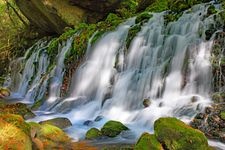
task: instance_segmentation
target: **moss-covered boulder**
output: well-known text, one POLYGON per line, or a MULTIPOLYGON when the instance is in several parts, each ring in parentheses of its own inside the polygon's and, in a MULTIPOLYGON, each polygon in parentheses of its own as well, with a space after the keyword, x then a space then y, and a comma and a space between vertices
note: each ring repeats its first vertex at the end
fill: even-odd
POLYGON ((7 122, 1 118, 0 119, 0 149, 5 150, 17 150, 18 148, 22 150, 32 150, 32 144, 31 140, 27 134, 23 132, 24 131, 20 129, 15 125, 8 122, 7 122))
POLYGON ((85 139, 92 140, 92 139, 96 139, 102 136, 102 134, 100 130, 96 128, 92 128, 88 130, 86 134, 85 139))
POLYGON ((71 149, 72 145, 71 137, 70 139, 67 135, 67 134, 57 127, 49 124, 43 124, 41 125, 37 123, 31 122, 29 124, 31 127, 31 134, 32 140, 34 143, 38 143, 36 145, 36 147, 40 147, 40 146, 44 148, 45 149, 71 149))
POLYGON ((134 150, 163 150, 163 147, 162 146, 156 138, 155 135, 152 135, 148 133, 143 133, 135 145, 134 150))
POLYGON ((164 148, 170 150, 188 150, 192 149, 201 150, 205 150, 209 149, 207 139, 203 133, 198 130, 192 128, 187 125, 181 121, 175 118, 161 118, 157 120, 156 120, 154 124, 154 126, 155 134, 159 142, 163 144, 164 148))
POLYGON ((12 104, 8 104, 2 103, 2 105, 0 105, 0 114, 14 114, 22 116, 25 119, 29 119, 35 116, 35 114, 28 108, 26 104, 20 103, 12 104))
POLYGON ((62 129, 72 126, 72 124, 68 118, 53 118, 55 119, 51 119, 39 122, 41 124, 49 124, 57 127, 62 129))
POLYGON ((129 130, 126 126, 121 123, 117 121, 107 121, 109 122, 105 123, 106 124, 102 127, 101 132, 104 136, 113 137, 115 137, 121 133, 122 131, 129 130))

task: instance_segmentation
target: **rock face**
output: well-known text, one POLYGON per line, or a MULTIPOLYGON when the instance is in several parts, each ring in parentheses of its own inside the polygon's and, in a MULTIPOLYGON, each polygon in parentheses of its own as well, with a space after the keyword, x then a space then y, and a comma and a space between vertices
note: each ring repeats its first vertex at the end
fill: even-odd
POLYGON ((16 0, 16 3, 20 10, 31 23, 33 25, 38 28, 39 32, 50 33, 48 34, 55 33, 62 33, 64 28, 69 25, 74 25, 79 22, 85 19, 85 11, 75 6, 70 5, 68 0, 62 0, 64 1, 58 0, 28 0, 30 1, 24 0, 16 0))
POLYGON ((82 8, 92 11, 102 13, 107 13, 115 9, 122 0, 70 0, 71 3, 82 8))
POLYGON ((50 34, 56 33, 61 34, 66 26, 74 26, 81 22, 85 22, 94 23, 98 21, 107 15, 107 14, 115 9, 122 0, 28 0, 30 1, 24 0, 16 0, 17 5, 21 11, 30 22, 33 26, 37 27, 39 32, 50 34))

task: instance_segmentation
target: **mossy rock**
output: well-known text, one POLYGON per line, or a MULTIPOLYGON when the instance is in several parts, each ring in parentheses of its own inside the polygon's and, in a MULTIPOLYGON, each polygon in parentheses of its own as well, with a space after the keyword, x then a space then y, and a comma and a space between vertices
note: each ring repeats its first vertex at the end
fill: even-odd
POLYGON ((220 118, 224 120, 225 120, 225 111, 222 111, 220 114, 220 118))
POLYGON ((4 98, 10 96, 11 93, 9 89, 8 88, 0 87, 0 98, 4 98))
POLYGON ((155 134, 159 142, 163 144, 164 148, 170 150, 191 150, 189 149, 198 150, 208 150, 209 148, 208 144, 207 139, 203 133, 198 130, 192 128, 181 121, 175 118, 171 118, 167 117, 169 118, 161 118, 155 121, 154 126, 155 134))
POLYGON ((102 136, 102 134, 100 130, 96 128, 91 128, 91 129, 87 131, 85 139, 92 140, 92 139, 96 139, 102 136))
POLYGON ((43 124, 41 125, 37 123, 31 122, 29 124, 31 127, 31 132, 32 140, 39 141, 42 143, 44 149, 60 149, 64 148, 67 149, 71 149, 72 145, 72 141, 70 137, 69 138, 65 132, 64 132, 59 128, 55 126, 48 124, 43 124))
POLYGON ((28 135, 25 133, 20 129, 13 124, 7 122, 1 118, 0 119, 0 149, 5 150, 9 150, 7 149, 13 150, 17 150, 18 148, 22 150, 32 150, 32 143, 28 135))
POLYGON ((152 135, 148 133, 143 133, 135 145, 134 150, 163 150, 163 147, 162 146, 156 138, 155 135, 152 135))
POLYGON ((115 137, 121 133, 122 131, 129 130, 127 127, 120 122, 116 121, 109 121, 106 123, 105 124, 101 130, 101 133, 106 136, 111 137, 115 137))
POLYGON ((28 107, 27 109, 27 105, 22 103, 18 103, 14 104, 6 104, 0 105, 0 114, 14 114, 22 116, 25 119, 29 119, 35 116, 35 115, 28 107))
POLYGON ((0 114, 0 119, 5 121, 6 122, 7 122, 12 125, 13 125, 25 133, 25 134, 30 135, 30 127, 24 120, 21 116, 12 114, 0 114))
POLYGON ((53 118, 55 119, 51 119, 39 122, 41 124, 49 124, 57 127, 61 129, 62 129, 72 126, 72 124, 68 118, 53 118))

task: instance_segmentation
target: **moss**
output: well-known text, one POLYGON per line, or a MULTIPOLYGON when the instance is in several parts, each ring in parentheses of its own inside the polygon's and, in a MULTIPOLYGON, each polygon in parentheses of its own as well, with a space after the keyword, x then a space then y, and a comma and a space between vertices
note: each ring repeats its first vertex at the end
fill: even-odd
POLYGON ((146 11, 155 12, 161 12, 167 10, 168 10, 168 0, 156 0, 155 2, 148 7, 147 6, 146 11))
POLYGON ((225 111, 222 111, 220 114, 221 119, 225 120, 225 111))
POLYGON ((19 115, 26 119, 29 118, 36 116, 31 112, 32 111, 28 108, 27 108, 26 104, 18 103, 14 104, 5 104, 1 106, 0 107, 0 114, 14 114, 19 115))
POLYGON ((127 48, 130 46, 131 42, 133 39, 141 29, 141 26, 139 25, 135 25, 131 27, 128 33, 127 39, 126 40, 126 44, 127 48))
POLYGON ((152 18, 153 15, 147 12, 142 12, 144 13, 139 14, 136 19, 135 22, 137 24, 142 22, 146 22, 151 18, 152 18))
POLYGON ((138 6, 138 2, 135 0, 123 0, 120 4, 120 5, 116 11, 117 14, 124 19, 126 19, 130 17, 134 16, 134 15, 136 11, 138 6))
POLYGON ((210 5, 207 11, 208 16, 209 15, 216 14, 217 12, 217 11, 214 5, 210 5))
POLYGON ((28 135, 23 132, 23 130, 22 130, 15 125, 4 120, 3 121, 1 117, 0 119, 0 149, 4 149, 17 150, 19 147, 19 149, 30 150, 32 149, 32 144, 30 139, 28 135))
POLYGON ((152 150, 150 149, 155 150, 163 150, 162 146, 161 145, 157 140, 155 136, 156 135, 152 135, 147 133, 143 133, 135 145, 134 150, 152 150))
POLYGON ((0 114, 0 119, 5 121, 15 126, 20 129, 25 133, 28 135, 29 135, 30 131, 30 127, 24 120, 21 116, 12 114, 0 114))
POLYGON ((224 101, 225 99, 224 93, 218 92, 212 94, 212 99, 214 103, 220 103, 224 101), (223 98, 223 96, 224 96, 224 97, 223 98))
POLYGON ((175 13, 171 12, 169 13, 164 16, 165 24, 166 25, 171 22, 177 21, 180 17, 181 17, 182 13, 175 13))
POLYGON ((91 128, 91 129, 87 131, 85 138, 86 139, 90 140, 95 139, 96 139, 102 136, 101 131, 96 128, 91 128))
POLYGON ((106 136, 111 137, 115 137, 121 133, 122 131, 127 130, 129 129, 121 123, 117 121, 108 121, 103 127, 101 130, 101 133, 106 136))
POLYGON ((204 135, 203 133, 198 130, 192 128, 187 125, 181 121, 175 118, 159 118, 154 124, 154 126, 155 134, 158 140, 164 145, 165 149, 172 150, 188 150, 192 149, 205 150, 209 149, 207 139, 204 135))
POLYGON ((37 110, 43 103, 43 99, 39 99, 41 100, 36 100, 35 102, 31 107, 32 110, 37 110))

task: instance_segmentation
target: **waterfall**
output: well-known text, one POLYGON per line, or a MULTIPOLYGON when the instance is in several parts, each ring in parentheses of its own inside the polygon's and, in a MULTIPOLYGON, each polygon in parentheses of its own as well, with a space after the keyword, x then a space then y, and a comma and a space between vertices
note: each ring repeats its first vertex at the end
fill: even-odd
POLYGON ((170 116, 176 117, 188 123, 197 113, 203 111, 205 106, 209 106, 211 102, 210 98, 212 74, 211 70, 210 55, 213 44, 213 38, 206 40, 206 31, 211 29, 212 26, 215 27, 217 15, 207 15, 208 4, 201 4, 193 7, 189 10, 185 11, 178 20, 166 24, 165 16, 169 12, 153 13, 149 21, 141 25, 141 30, 133 39, 128 49, 126 42, 130 28, 135 27, 135 18, 129 19, 120 25, 113 31, 106 33, 93 45, 89 44, 85 59, 73 75, 69 96, 65 98, 60 97, 60 88, 62 84, 64 73, 64 60, 71 47, 73 38, 70 38, 58 46, 58 55, 56 59, 56 66, 48 73, 48 67, 50 64, 48 56, 45 52, 47 44, 42 42, 33 47, 34 51, 29 57, 24 68, 23 75, 17 92, 26 100, 33 102, 37 97, 41 98, 47 91, 49 85, 48 97, 38 114, 39 116, 34 119, 36 121, 48 119, 57 116, 67 117, 73 122, 73 127, 68 130, 73 137, 82 137, 87 130, 92 127, 100 127, 108 120, 117 120, 126 124, 140 134, 143 131, 152 131, 153 124, 155 120, 161 117, 170 116), (143 100, 148 100, 149 108, 143 105, 143 100), (85 125, 84 121, 92 121, 91 125, 85 125), (46 114, 46 111, 50 111, 55 114, 46 114), (99 121, 93 121, 97 118, 103 118, 99 121))

